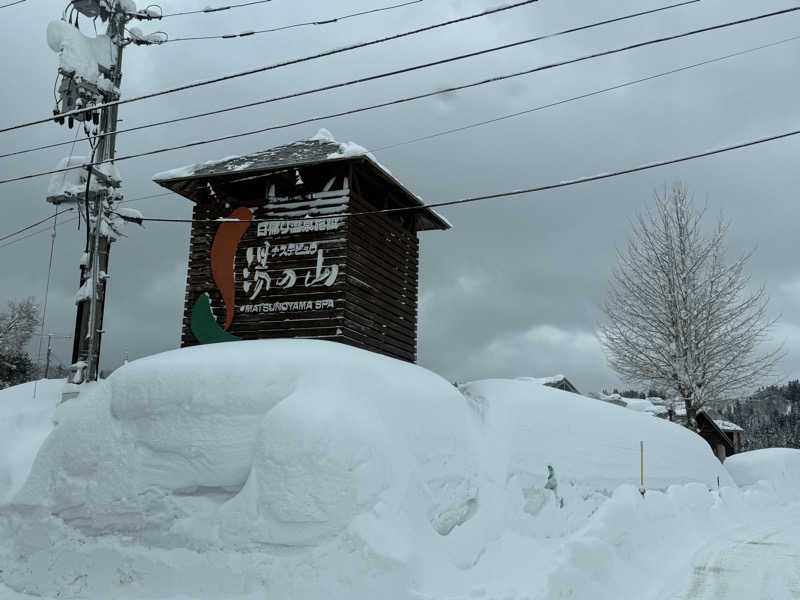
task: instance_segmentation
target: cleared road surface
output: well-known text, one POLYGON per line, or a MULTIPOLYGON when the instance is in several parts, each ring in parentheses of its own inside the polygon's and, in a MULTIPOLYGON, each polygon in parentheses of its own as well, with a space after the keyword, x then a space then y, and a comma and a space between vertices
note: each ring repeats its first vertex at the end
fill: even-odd
POLYGON ((662 600, 800 600, 800 510, 794 514, 790 514, 780 520, 772 520, 760 526, 756 524, 738 531, 729 538, 716 540, 695 555, 686 578, 674 580, 669 589, 661 596, 662 600))

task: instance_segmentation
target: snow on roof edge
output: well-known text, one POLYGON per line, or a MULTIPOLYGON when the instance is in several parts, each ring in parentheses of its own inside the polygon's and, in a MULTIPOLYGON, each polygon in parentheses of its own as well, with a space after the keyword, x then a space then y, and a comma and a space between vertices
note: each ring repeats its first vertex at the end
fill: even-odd
POLYGON ((744 429, 738 425, 734 423, 727 421, 719 419, 713 419, 714 423, 723 431, 744 431, 744 429))
POLYGON ((529 377, 528 376, 516 377, 515 380, 519 381, 523 381, 543 385, 559 383, 567 378, 564 375, 558 374, 556 375, 543 377, 539 378, 529 377))

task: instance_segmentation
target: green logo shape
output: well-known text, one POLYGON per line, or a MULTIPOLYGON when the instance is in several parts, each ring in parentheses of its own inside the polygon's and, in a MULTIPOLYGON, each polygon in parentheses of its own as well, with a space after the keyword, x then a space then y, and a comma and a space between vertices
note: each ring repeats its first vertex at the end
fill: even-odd
POLYGON ((214 317, 211 308, 210 298, 208 293, 203 293, 196 301, 192 309, 190 320, 190 325, 192 332, 196 338, 201 344, 205 344, 235 341, 240 341, 242 338, 236 336, 224 330, 218 323, 214 317))

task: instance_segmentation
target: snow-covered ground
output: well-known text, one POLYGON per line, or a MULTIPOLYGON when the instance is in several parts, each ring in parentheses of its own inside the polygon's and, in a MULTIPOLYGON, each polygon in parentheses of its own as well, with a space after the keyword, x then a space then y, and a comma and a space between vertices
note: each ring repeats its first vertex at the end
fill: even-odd
POLYGON ((0 391, 0 505, 6 503, 21 487, 27 477, 36 454, 53 427, 52 418, 64 384, 64 380, 44 380, 24 384, 0 391))
POLYGON ((714 517, 718 527, 708 528, 704 541, 690 553, 669 578, 662 582, 653 598, 657 600, 731 600, 760 598, 772 600, 788 600, 800 597, 800 481, 800 449, 770 448, 735 455, 726 461, 726 466, 740 489, 727 491, 714 517))
POLYGON ((40 404, 30 404, 32 384, 0 392, 0 433, 17 436, 0 438, 0 499, 11 501, 0 509, 0 598, 174 599, 237 598, 399 598, 659 598, 666 581, 681 583, 698 551, 763 511, 779 516, 789 508, 800 473, 795 452, 740 455, 731 460, 733 479, 700 438, 671 422, 524 380, 485 380, 457 387, 423 368, 334 343, 305 340, 230 342, 178 350, 132 362, 52 413, 61 382, 40 382, 40 404), (639 494, 640 442, 644 442, 646 494, 639 494), (556 468, 557 492, 544 489, 548 464, 556 468))

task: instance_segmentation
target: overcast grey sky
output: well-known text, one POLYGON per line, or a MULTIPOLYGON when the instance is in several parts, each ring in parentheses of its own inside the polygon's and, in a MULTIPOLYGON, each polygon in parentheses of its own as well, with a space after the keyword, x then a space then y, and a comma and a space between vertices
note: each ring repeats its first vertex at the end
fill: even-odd
MULTIPOLYGON (((450 379, 563 373, 586 392, 619 385, 594 335, 616 250, 626 244, 631 218, 651 201, 654 188, 677 179, 685 181, 713 220, 721 212, 731 223, 728 245, 732 255, 757 248, 749 267, 755 283, 768 286, 773 314, 781 316, 773 340, 787 343, 779 379, 800 376, 800 268, 795 255, 799 139, 793 138, 744 150, 577 187, 442 210, 455 226, 451 231, 422 233, 420 363, 450 379)), ((432 202, 549 183, 609 171, 796 128, 800 40, 476 129, 376 152, 377 158, 413 191, 432 202)), ((164 191, 150 181, 153 173, 180 165, 255 151, 311 136, 323 125, 339 139, 375 148, 516 111, 799 34, 800 14, 791 14, 395 107, 120 163, 127 199, 164 191)), ((119 136, 117 147, 120 155, 336 112, 791 6, 788 1, 705 0, 687 7, 350 88, 119 136)), ((121 107, 125 127, 291 92, 467 52, 669 3, 655 1, 544 0, 528 6, 386 44, 121 107)), ((130 47, 125 51, 123 97, 276 62, 460 16, 497 5, 485 0, 426 0, 411 6, 328 25, 236 39, 170 43, 159 47, 130 47)), ((113 245, 102 364, 114 368, 127 352, 132 359, 178 346, 189 226, 153 223, 113 245)), ((45 116, 51 112, 58 59, 44 41, 47 22, 60 17, 65 2, 30 1, 2 10, 4 92, 0 100, 0 126, 45 116)), ((375 0, 275 0, 269 3, 218 13, 183 16, 141 25, 144 32, 161 29, 176 37, 259 29, 330 17, 394 3, 375 0)), ((0 249, 0 301, 44 293, 50 237, 43 233, 0 249)), ((69 335, 74 327, 74 298, 83 234, 72 224, 59 227, 46 330, 69 335)), ((53 213, 44 199, 48 178, 0 186, 0 237, 53 213)), ((51 123, 0 135, 0 153, 71 138, 75 133, 51 123)), ((69 147, 0 160, 0 179, 54 167, 69 147)), ((150 217, 190 217, 191 203, 177 195, 131 203, 150 217)), ((166 13, 205 7, 208 0, 162 0, 166 13)), ((56 342, 56 357, 68 363, 71 342, 56 342)), ((83 21, 83 32, 93 32, 91 22, 83 21)))

